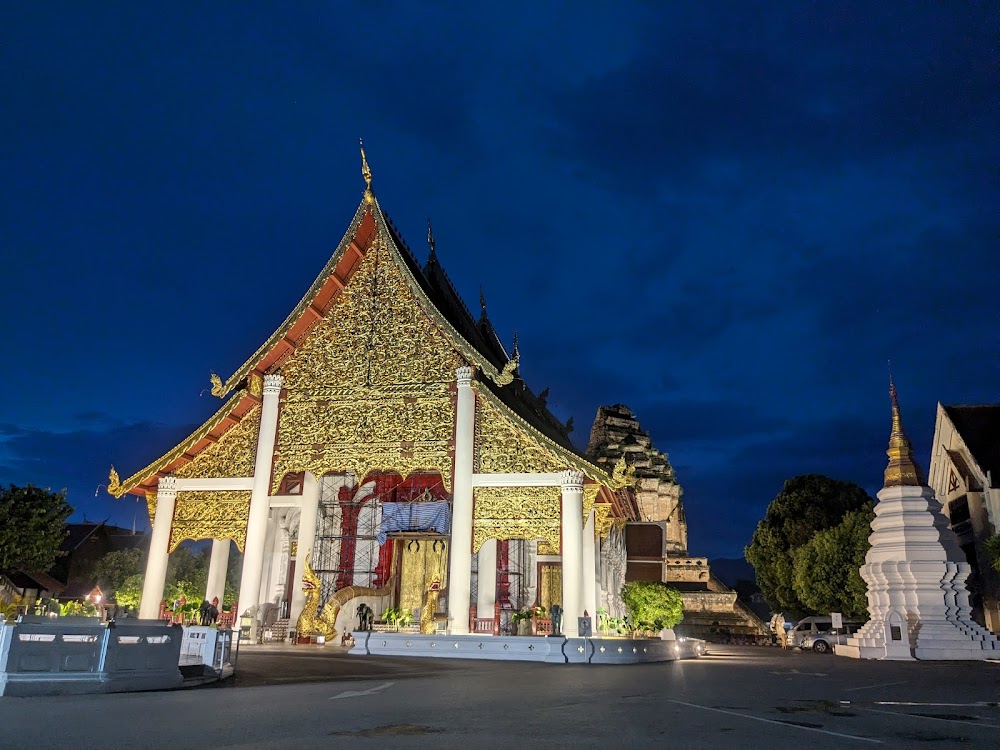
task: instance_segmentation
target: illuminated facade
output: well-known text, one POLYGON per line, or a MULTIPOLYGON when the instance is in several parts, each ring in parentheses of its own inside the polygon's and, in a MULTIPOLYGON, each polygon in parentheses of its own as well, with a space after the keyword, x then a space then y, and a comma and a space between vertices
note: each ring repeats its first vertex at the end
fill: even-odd
POLYGON ((617 540, 625 521, 636 517, 635 497, 623 491, 634 479, 622 463, 611 472, 590 462, 573 449, 566 430, 517 374, 518 348, 508 355, 483 310, 478 321, 471 315, 439 265, 429 231, 430 258, 422 268, 378 205, 362 150, 366 190, 345 236, 306 294, 271 337, 225 381, 214 375, 212 393, 224 401, 218 411, 177 447, 122 481, 112 468, 110 492, 146 497, 153 529, 140 615, 155 618, 162 597, 168 554, 186 539, 214 539, 207 598, 221 597, 230 542, 245 553, 237 606, 261 616, 269 609, 312 632, 344 631, 359 603, 368 603, 378 615, 390 606, 410 609, 423 632, 499 629, 503 613, 540 603, 562 605, 565 634, 576 635, 577 615, 595 615, 604 590, 621 586, 602 567, 624 568, 617 540))

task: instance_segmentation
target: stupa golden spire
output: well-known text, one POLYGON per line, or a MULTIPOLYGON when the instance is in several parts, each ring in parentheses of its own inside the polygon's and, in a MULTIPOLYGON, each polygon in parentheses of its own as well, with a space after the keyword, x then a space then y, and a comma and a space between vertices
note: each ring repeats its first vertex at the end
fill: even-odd
POLYGON ((889 458, 889 462, 884 474, 884 486, 924 486, 921 470, 914 460, 912 446, 903 428, 897 394, 890 372, 890 394, 892 409, 892 427, 887 454, 889 458))
POLYGON ((366 202, 371 203, 373 202, 374 198, 371 188, 372 178, 372 174, 366 158, 366 156, 363 144, 363 139, 359 139, 362 162, 362 175, 366 184, 364 195, 366 202))

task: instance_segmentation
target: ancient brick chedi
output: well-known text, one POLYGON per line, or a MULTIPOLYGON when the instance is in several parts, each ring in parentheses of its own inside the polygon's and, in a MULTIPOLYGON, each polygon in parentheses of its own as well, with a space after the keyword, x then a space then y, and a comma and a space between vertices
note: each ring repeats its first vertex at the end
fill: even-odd
POLYGON ((610 471, 619 458, 624 457, 627 464, 635 467, 637 480, 635 491, 642 520, 666 522, 666 550, 669 555, 687 555, 687 524, 681 499, 682 491, 667 455, 654 447, 650 437, 641 427, 633 412, 626 405, 599 406, 591 431, 587 452, 592 461, 610 471))
POLYGON ((678 632, 714 640, 733 638, 764 638, 768 632, 764 623, 737 599, 737 594, 712 575, 707 557, 690 557, 687 542, 687 523, 682 500, 682 489, 666 454, 656 449, 648 433, 643 430, 631 409, 624 405, 600 406, 590 433, 587 456, 596 465, 608 471, 621 459, 635 469, 636 485, 622 492, 634 493, 641 520, 628 522, 625 527, 626 565, 624 580, 659 580, 667 583, 681 592, 684 608, 684 620, 678 632))

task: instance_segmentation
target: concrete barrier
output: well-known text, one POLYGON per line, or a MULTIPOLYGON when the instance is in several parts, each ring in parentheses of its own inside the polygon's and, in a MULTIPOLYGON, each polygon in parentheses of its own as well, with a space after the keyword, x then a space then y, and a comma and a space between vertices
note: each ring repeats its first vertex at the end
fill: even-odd
POLYGON ((354 631, 355 646, 350 651, 351 655, 391 656, 409 656, 514 661, 528 661, 565 664, 637 664, 672 661, 700 657, 704 652, 705 642, 697 639, 681 639, 569 638, 562 636, 553 636, 431 635, 354 631))
POLYGON ((117 692, 177 688, 183 679, 178 667, 182 630, 157 620, 127 620, 112 627, 104 626, 97 618, 75 617, 48 618, 31 616, 22 618, 14 625, 4 625, 0 637, 0 696, 30 696, 117 692))
POLYGON ((184 629, 180 657, 180 665, 204 665, 218 674, 222 673, 226 665, 230 663, 233 641, 233 631, 226 629, 221 629, 204 626, 186 626, 184 629))

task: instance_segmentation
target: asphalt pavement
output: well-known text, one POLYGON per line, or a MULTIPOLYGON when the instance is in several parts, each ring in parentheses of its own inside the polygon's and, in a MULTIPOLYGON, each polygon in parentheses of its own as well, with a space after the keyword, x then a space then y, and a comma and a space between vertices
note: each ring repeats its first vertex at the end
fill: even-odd
POLYGON ((198 746, 217 748, 505 748, 527 746, 549 748, 786 748, 1000 748, 1000 663, 863 662, 835 656, 758 647, 715 647, 702 660, 627 666, 559 665, 350 656, 339 649, 260 647, 241 652, 237 678, 221 686, 169 692, 79 697, 0 699, 0 748, 168 748, 198 746))

